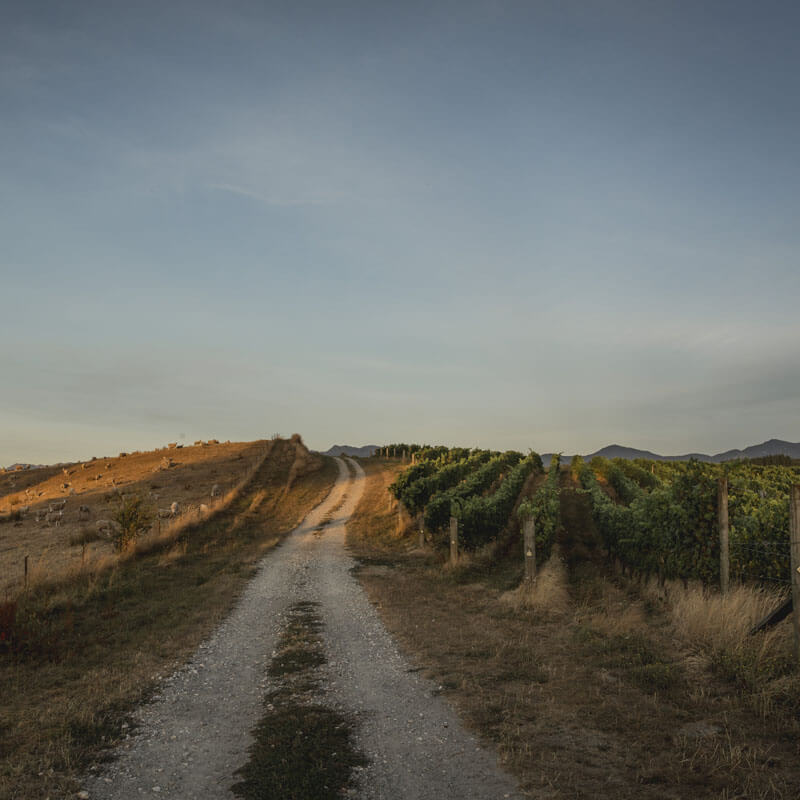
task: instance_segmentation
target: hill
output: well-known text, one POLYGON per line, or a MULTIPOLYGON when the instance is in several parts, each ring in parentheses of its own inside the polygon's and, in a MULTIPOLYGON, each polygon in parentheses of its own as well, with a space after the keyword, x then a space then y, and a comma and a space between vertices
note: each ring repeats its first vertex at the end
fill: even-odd
MULTIPOLYGON (((698 453, 691 453, 680 455, 661 455, 645 450, 622 446, 615 444, 604 447, 590 454, 582 456, 585 460, 590 460, 594 457, 634 459, 639 458, 664 461, 685 461, 693 458, 699 461, 714 463, 746 458, 757 458, 775 455, 786 455, 794 459, 800 459, 800 443, 793 443, 773 438, 760 444, 747 447, 743 450, 734 449, 713 455, 698 453)), ((553 454, 542 455, 543 462, 547 466, 553 454)), ((573 456, 564 456, 561 463, 570 463, 573 456)))
POLYGON ((339 456, 344 455, 348 456, 365 457, 371 457, 378 448, 377 444, 358 447, 347 445, 334 445, 322 454, 328 456, 339 456))

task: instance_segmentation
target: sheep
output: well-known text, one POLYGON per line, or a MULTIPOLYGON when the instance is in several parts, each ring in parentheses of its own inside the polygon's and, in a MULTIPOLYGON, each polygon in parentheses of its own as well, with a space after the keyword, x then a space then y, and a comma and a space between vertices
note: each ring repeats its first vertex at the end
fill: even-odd
POLYGON ((200 514, 203 515, 207 515, 209 512, 209 506, 205 504, 201 504, 199 507, 200 514))
POLYGON ((64 511, 51 511, 46 515, 45 519, 47 523, 54 523, 57 527, 63 519, 64 511))
POLYGON ((219 485, 220 484, 214 484, 212 487, 211 492, 211 496, 214 497, 219 496, 221 493, 221 489, 219 485))
POLYGON ((170 509, 170 511, 172 516, 177 516, 177 515, 179 511, 179 504, 176 500, 171 504, 170 509))
POLYGON ((79 516, 79 520, 89 519, 91 512, 89 506, 84 505, 80 505, 78 512, 79 516))
POLYGON ((49 512, 55 512, 62 511, 65 509, 67 500, 63 499, 65 500, 56 501, 49 504, 49 512))

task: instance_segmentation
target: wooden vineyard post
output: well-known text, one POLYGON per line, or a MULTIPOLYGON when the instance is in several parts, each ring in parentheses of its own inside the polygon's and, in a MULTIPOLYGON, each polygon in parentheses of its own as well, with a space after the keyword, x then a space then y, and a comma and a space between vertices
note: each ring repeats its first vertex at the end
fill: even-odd
POLYGON ((458 561, 458 521, 456 517, 450 516, 450 560, 453 565, 458 561))
POLYGON ((407 461, 407 451, 405 450, 403 450, 402 455, 402 462, 404 465, 407 461))
POLYGON ((416 452, 413 452, 411 456, 411 464, 412 466, 416 464, 416 452))
POLYGON ((730 571, 729 548, 729 527, 728 504, 728 481, 726 476, 719 479, 718 500, 718 509, 720 544, 720 584, 722 593, 727 593, 729 588, 729 575, 730 571))
POLYGON ((535 581, 536 575, 535 525, 535 522, 532 516, 524 522, 523 532, 525 567, 525 583, 527 587, 531 587, 535 581))
POLYGON ((794 484, 790 490, 790 555, 794 637, 795 659, 800 663, 800 484, 794 484))

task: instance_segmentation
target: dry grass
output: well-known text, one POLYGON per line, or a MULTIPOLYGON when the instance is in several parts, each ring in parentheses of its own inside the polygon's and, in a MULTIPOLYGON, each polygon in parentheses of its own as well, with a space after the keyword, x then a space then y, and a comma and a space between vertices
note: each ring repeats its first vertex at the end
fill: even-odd
POLYGON ((376 549, 382 549, 393 553, 399 547, 406 550, 409 542, 398 533, 398 508, 388 491, 388 487, 393 481, 398 473, 404 469, 404 465, 388 459, 371 458, 358 460, 365 472, 366 478, 364 493, 361 501, 347 523, 347 542, 351 549, 357 554, 366 548, 365 552, 374 557, 376 549))
MULTIPOLYGON (((360 569, 359 578, 400 645, 457 708, 464 721, 498 749, 502 761, 517 776, 530 798, 608 798, 623 800, 691 798, 797 800, 800 777, 797 743, 800 727, 796 714, 780 710, 789 690, 780 696, 749 692, 708 659, 699 657, 676 632, 666 599, 653 596, 634 583, 605 573, 592 560, 586 568, 570 568, 568 581, 561 566, 541 570, 541 605, 503 585, 510 576, 522 577, 521 559, 514 544, 496 549, 494 566, 481 556, 446 570, 435 553, 420 554, 409 539, 397 541, 386 515, 385 477, 377 464, 367 475, 366 491, 357 511, 359 556, 382 567, 360 569), (376 532, 376 545, 370 550, 371 519, 376 532)), ((569 530, 564 541, 582 543, 591 554, 592 531, 569 530)), ((580 523, 576 496, 569 523, 580 523)), ((783 677, 769 683, 776 692, 783 677)))
POLYGON ((566 567, 556 546, 550 558, 539 570, 532 586, 528 586, 524 583, 501 596, 502 601, 509 603, 515 609, 528 608, 540 614, 562 617, 570 612, 572 606, 569 588, 569 580, 566 567))
MULTIPOLYGON (((788 593, 754 586, 735 585, 725 594, 715 591, 708 591, 698 584, 685 588, 675 584, 668 593, 670 614, 675 631, 687 644, 710 651, 739 650, 749 638, 748 633, 754 624, 785 601, 788 593)), ((787 626, 783 625, 773 629, 760 637, 763 646, 778 648, 785 644, 787 626)))
POLYGON ((44 582, 18 599, 18 640, 12 656, 6 649, 0 657, 0 799, 66 797, 76 790, 76 776, 99 756, 102 749, 123 739, 130 709, 152 691, 161 676, 167 675, 185 659, 228 611, 266 548, 273 546, 327 495, 338 473, 334 462, 326 459, 321 469, 297 478, 290 492, 285 492, 289 471, 296 458, 296 444, 280 441, 246 488, 213 518, 180 533, 176 540, 122 560, 109 554, 104 563, 44 582), (253 510, 253 497, 263 492, 262 502, 253 510))
POLYGON ((226 443, 133 453, 125 457, 102 458, 89 462, 0 474, 0 516, 5 517, 2 511, 30 506, 29 512, 10 524, 0 526, 0 593, 11 595, 22 589, 24 557, 29 555, 29 568, 35 567, 38 578, 71 574, 86 559, 104 558, 114 550, 111 541, 104 537, 88 543, 86 554, 74 543, 85 528, 94 528, 99 520, 111 518, 121 493, 135 493, 146 499, 154 511, 175 501, 180 504, 181 516, 176 520, 154 522, 153 535, 163 532, 165 527, 192 527, 200 518, 199 505, 224 507, 224 497, 211 498, 212 485, 218 484, 225 496, 248 479, 264 456, 269 442, 226 443), (57 525, 35 520, 37 512, 43 515, 50 502, 66 501, 63 520, 57 525), (89 508, 89 520, 79 511, 81 505, 89 508), (160 468, 171 459, 172 466, 160 468))

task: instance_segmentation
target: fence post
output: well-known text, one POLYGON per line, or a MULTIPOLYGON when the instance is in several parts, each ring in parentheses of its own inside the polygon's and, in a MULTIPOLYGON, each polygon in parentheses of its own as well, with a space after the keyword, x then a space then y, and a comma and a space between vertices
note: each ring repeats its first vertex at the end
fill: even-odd
POLYGON ((456 517, 450 516, 450 560, 453 565, 458 561, 458 521, 456 517))
POLYGON ((800 484, 793 484, 790 490, 790 555, 793 608, 794 643, 796 660, 800 662, 800 484))
POLYGON ((24 586, 27 591, 28 585, 29 563, 29 555, 26 554, 24 557, 24 586))
POLYGON ((727 594, 729 587, 729 575, 730 571, 729 548, 729 527, 728 504, 728 481, 726 476, 719 479, 718 498, 718 510, 720 545, 720 583, 722 592, 727 594))
POLYGON ((536 575, 536 560, 535 537, 535 521, 533 517, 526 519, 523 528, 525 575, 525 582, 526 586, 531 587, 535 581, 536 575))

